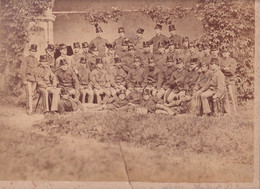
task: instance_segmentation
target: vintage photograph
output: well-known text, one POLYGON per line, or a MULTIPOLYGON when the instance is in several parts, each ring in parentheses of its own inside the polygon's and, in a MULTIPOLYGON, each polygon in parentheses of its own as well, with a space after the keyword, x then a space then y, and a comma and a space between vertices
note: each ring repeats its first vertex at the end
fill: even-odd
MULTIPOLYGON (((0 35, 0 181, 46 181, 127 182, 126 188, 143 188, 136 183, 144 182, 159 183, 254 183, 256 158, 254 154, 256 128, 254 123, 255 113, 255 0, 78 0, 1 0, 0 35)), ((160 187, 164 189, 173 189, 173 187, 160 187)))

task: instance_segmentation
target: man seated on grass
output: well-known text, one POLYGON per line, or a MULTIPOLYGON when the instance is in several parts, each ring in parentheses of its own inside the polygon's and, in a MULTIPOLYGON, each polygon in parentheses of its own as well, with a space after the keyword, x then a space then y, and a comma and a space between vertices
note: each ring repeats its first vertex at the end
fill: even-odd
POLYGON ((67 62, 66 59, 61 59, 59 63, 60 65, 60 69, 56 72, 56 76, 58 81, 58 88, 63 88, 67 89, 70 94, 73 95, 76 100, 79 100, 80 93, 79 92, 79 83, 78 79, 76 75, 72 69, 73 68, 69 67, 67 62))
POLYGON ((91 76, 90 77, 94 92, 94 93, 97 97, 97 104, 107 104, 111 95, 114 97, 116 96, 116 90, 111 87, 110 78, 108 73, 103 67, 103 62, 101 58, 96 58, 96 68, 91 72, 91 76), (101 95, 105 95, 103 99, 102 99, 101 95))
POLYGON ((58 112, 61 114, 65 112, 69 112, 76 111, 81 108, 81 103, 77 100, 72 98, 69 92, 66 88, 61 88, 61 98, 58 104, 58 112))
POLYGON ((93 103, 94 95, 94 94, 91 83, 90 78, 91 73, 89 68, 87 66, 87 61, 85 57, 81 57, 80 62, 80 64, 75 71, 76 74, 78 78, 80 85, 80 86, 79 90, 82 97, 82 103, 86 103, 86 95, 88 95, 88 103, 93 103))
POLYGON ((57 83, 56 77, 55 76, 48 64, 48 62, 47 55, 41 55, 40 58, 40 63, 38 67, 37 76, 37 87, 41 94, 42 94, 42 98, 44 109, 44 113, 50 112, 49 111, 49 105, 48 100, 49 94, 52 94, 51 108, 51 112, 54 113, 58 111, 59 91, 56 87, 57 83))

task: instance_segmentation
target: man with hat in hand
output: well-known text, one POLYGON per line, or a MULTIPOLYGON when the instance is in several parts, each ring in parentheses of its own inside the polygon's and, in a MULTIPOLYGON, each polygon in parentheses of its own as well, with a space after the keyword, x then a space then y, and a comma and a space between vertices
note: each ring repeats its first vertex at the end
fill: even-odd
POLYGON ((53 44, 48 44, 47 48, 45 50, 47 58, 47 59, 48 64, 54 73, 55 70, 55 61, 54 56, 55 48, 53 44))
POLYGON ((143 37, 144 29, 142 28, 138 28, 137 31, 137 37, 134 41, 134 46, 137 52, 141 52, 142 50, 144 40, 145 41, 143 37))
POLYGON ((126 80, 127 86, 126 96, 135 89, 138 90, 140 89, 141 91, 147 84, 147 72, 144 67, 141 66, 141 58, 139 57, 135 57, 133 62, 134 66, 134 68, 129 70, 126 80))
POLYGON ((173 43, 178 43, 176 42, 181 43, 183 39, 180 35, 178 35, 176 34, 176 30, 175 25, 169 25, 169 30, 170 34, 169 41, 173 41, 173 43))
POLYGON ((118 30, 119 38, 115 39, 115 41, 113 42, 115 46, 115 53, 117 56, 119 52, 120 53, 122 50, 122 44, 123 40, 124 40, 126 39, 125 34, 125 32, 124 27, 119 27, 118 30))
POLYGON ((159 47, 159 43, 160 44, 164 43, 166 45, 169 40, 165 35, 161 34, 162 26, 161 24, 156 24, 155 29, 154 27, 156 35, 150 40, 148 41, 150 45, 153 45, 153 53, 155 54, 159 54, 160 52, 158 51, 159 47))
MULTIPOLYGON (((236 94, 235 77, 235 73, 237 68, 237 64, 236 60, 230 57, 230 50, 226 47, 225 46, 222 50, 222 54, 223 58, 221 61, 220 68, 224 75, 225 75, 225 79, 229 96, 231 99, 233 112, 236 116, 237 112, 237 103, 236 94)), ((226 101, 225 103, 227 103, 226 101)))
POLYGON ((38 67, 37 76, 37 88, 40 92, 42 95, 43 105, 44 109, 44 113, 50 112, 49 111, 49 105, 48 100, 49 94, 52 94, 51 107, 51 112, 57 112, 58 110, 59 95, 59 91, 56 87, 57 85, 57 81, 56 77, 50 68, 47 62, 48 60, 47 55, 41 55, 40 58, 40 63, 38 67))
POLYGON ((23 59, 20 68, 20 76, 23 81, 24 85, 26 86, 27 106, 27 114, 30 115, 34 112, 32 112, 33 100, 33 92, 34 92, 36 88, 37 80, 36 76, 37 76, 38 65, 39 63, 36 57, 37 49, 37 45, 35 44, 31 44, 30 47, 29 51, 30 53, 28 56, 23 59))
POLYGON ((72 63, 72 59, 71 57, 67 55, 67 47, 64 43, 60 43, 62 44, 59 44, 58 48, 61 54, 56 60, 55 65, 56 69, 59 69, 60 67, 60 63, 62 59, 65 59, 69 67, 71 67, 72 63))
POLYGON ((73 55, 71 56, 72 60, 71 61, 71 65, 74 72, 80 64, 80 59, 82 56, 82 54, 80 52, 80 43, 78 42, 74 42, 73 45, 73 55))
POLYGON ((69 67, 68 62, 65 60, 67 59, 60 59, 60 64, 59 62, 60 68, 56 73, 55 72, 57 79, 58 83, 57 87, 61 89, 61 88, 65 88, 70 94, 70 95, 74 95, 74 99, 78 101, 79 99, 80 94, 79 91, 79 82, 77 77, 75 73, 72 69, 73 68, 69 67))
POLYGON ((152 57, 150 58, 148 58, 148 62, 147 79, 147 84, 146 88, 149 89, 152 95, 153 96, 155 97, 162 87, 162 85, 164 77, 163 78, 163 73, 159 68, 155 67, 155 63, 152 57))
POLYGON ((99 24, 95 24, 96 32, 97 37, 93 39, 90 43, 90 46, 94 45, 95 46, 96 46, 99 51, 99 52, 98 56, 103 58, 104 56, 105 58, 106 50, 106 44, 109 43, 108 40, 107 40, 102 37, 103 31, 101 27, 99 26, 97 25, 99 24))
POLYGON ((163 84, 160 90, 158 91, 157 96, 159 99, 163 98, 163 97, 165 93, 170 87, 171 86, 170 81, 172 73, 176 70, 175 60, 174 60, 173 56, 167 56, 167 59, 164 66, 163 67, 163 84))
POLYGON ((111 88, 110 78, 108 73, 103 67, 103 63, 102 58, 96 58, 96 67, 91 73, 91 77, 90 77, 93 88, 94 93, 97 97, 97 104, 107 104, 111 95, 111 93, 114 98, 116 95, 115 89, 111 88), (103 99, 100 96, 104 94, 105 95, 103 99))
POLYGON ((93 103, 94 95, 94 94, 91 83, 90 78, 91 73, 89 68, 87 66, 87 61, 85 57, 81 57, 80 60, 80 65, 78 66, 78 70, 76 74, 78 78, 80 86, 79 89, 79 91, 82 96, 82 103, 85 103, 86 101, 86 95, 88 95, 88 103, 93 103))

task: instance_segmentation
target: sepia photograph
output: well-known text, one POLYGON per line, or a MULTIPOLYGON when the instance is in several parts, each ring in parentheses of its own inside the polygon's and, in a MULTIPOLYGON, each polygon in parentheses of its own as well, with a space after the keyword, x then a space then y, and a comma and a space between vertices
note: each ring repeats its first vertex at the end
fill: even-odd
POLYGON ((0 0, 0 175, 0 188, 32 188, 149 189, 222 188, 255 189, 259 188, 259 129, 257 125, 258 96, 256 83, 259 67, 256 63, 260 32, 255 29, 260 20, 258 0, 0 0))

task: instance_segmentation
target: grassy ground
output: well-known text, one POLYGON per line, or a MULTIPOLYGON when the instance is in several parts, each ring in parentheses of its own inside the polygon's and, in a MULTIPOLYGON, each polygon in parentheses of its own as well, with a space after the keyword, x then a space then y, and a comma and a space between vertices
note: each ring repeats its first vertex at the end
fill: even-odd
POLYGON ((248 103, 247 105, 239 108, 239 116, 235 117, 226 116, 217 118, 211 117, 195 117, 188 115, 171 116, 167 115, 137 114, 130 112, 98 112, 81 111, 64 115, 46 116, 39 115, 27 116, 22 109, 11 107, 4 107, 0 109, 0 124, 1 128, 0 137, 0 180, 42 180, 105 181, 127 181, 125 166, 122 155, 124 155, 130 181, 175 182, 251 182, 253 178, 253 137, 254 133, 253 112, 253 103, 248 103))

